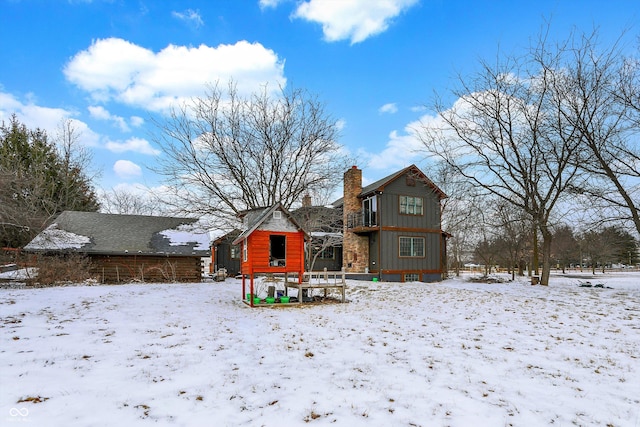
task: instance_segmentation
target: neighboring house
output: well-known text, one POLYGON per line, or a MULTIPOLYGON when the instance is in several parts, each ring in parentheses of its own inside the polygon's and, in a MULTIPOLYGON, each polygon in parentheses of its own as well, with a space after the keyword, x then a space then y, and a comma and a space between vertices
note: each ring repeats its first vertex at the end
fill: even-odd
POLYGON ((102 282, 111 283, 134 280, 153 281, 200 281, 202 276, 202 257, 210 256, 208 231, 195 229, 197 219, 149 216, 108 214, 92 212, 65 211, 57 217, 55 221, 24 247, 25 251, 48 255, 75 253, 85 254, 92 261, 91 273, 102 282))
POLYGON ((347 273, 366 273, 373 274, 385 281, 415 281, 432 282, 441 280, 446 271, 446 247, 445 234, 441 228, 441 200, 447 196, 421 171, 414 164, 365 187, 362 187, 362 171, 355 166, 348 170, 344 176, 344 197, 334 203, 335 207, 343 209, 343 265, 347 273))

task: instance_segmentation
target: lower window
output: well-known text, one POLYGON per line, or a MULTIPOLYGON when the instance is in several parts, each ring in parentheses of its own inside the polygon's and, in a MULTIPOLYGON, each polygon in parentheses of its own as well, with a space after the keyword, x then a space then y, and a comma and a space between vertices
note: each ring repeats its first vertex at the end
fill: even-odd
POLYGON ((399 257, 425 257, 425 239, 422 237, 399 237, 399 257))
POLYGON ((411 274, 404 274, 404 280, 405 282, 409 282, 420 281, 420 275, 418 274, 413 273, 411 274))

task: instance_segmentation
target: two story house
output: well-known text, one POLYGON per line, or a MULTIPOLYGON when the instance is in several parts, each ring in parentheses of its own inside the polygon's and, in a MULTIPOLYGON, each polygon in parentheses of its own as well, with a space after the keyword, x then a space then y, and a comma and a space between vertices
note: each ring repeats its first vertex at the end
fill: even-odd
POLYGON ((344 197, 334 203, 334 207, 343 209, 343 268, 350 274, 376 274, 381 280, 398 282, 415 281, 432 282, 441 280, 446 271, 446 247, 445 234, 441 228, 441 200, 447 196, 414 164, 362 188, 362 171, 354 166, 344 174, 344 197))

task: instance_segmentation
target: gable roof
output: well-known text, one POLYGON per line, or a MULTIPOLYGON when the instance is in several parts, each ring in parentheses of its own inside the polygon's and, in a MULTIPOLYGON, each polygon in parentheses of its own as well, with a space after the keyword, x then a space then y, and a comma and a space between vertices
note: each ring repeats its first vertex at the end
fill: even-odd
MULTIPOLYGON (((405 175, 406 173, 411 172, 416 175, 417 179, 425 183, 427 187, 432 188, 434 192, 438 195, 440 199, 448 197, 448 196, 414 164, 413 164, 403 169, 398 171, 362 188, 361 192, 359 193, 358 197, 364 197, 373 193, 383 191, 386 186, 405 175)), ((334 208, 335 207, 343 206, 344 198, 340 198, 333 203, 334 208)))
POLYGON ((240 242, 253 232, 269 218, 271 217, 272 213, 278 210, 282 211, 290 222, 293 223, 296 228, 304 233, 305 240, 309 238, 308 234, 287 209, 284 208, 281 203, 277 203, 268 208, 261 208, 248 211, 243 214, 247 225, 247 228, 233 240, 232 244, 237 244, 240 242))
POLYGON ((92 212, 65 211, 50 225, 25 246, 24 250, 33 252, 70 251, 92 254, 134 254, 178 256, 205 256, 209 254, 209 232, 204 230, 196 230, 195 223, 199 220, 192 218, 185 218, 150 216, 109 214, 92 212))

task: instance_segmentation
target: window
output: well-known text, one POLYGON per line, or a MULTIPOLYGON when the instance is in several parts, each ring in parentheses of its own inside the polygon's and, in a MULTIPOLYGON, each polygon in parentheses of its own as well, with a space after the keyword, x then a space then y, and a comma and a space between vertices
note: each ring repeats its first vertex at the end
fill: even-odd
POLYGON ((372 227, 377 225, 376 214, 377 216, 377 200, 375 195, 363 200, 362 204, 363 208, 363 225, 366 227, 372 227))
POLYGON ((270 235, 270 266, 286 266, 286 236, 282 235, 270 235))
MULTIPOLYGON (((334 247, 330 246, 325 248, 319 253, 317 259, 335 259, 335 256, 334 247)), ((314 257, 316 253, 317 254, 320 249, 321 248, 314 248, 313 251, 313 255, 314 257)))
POLYGON ((420 197, 404 196, 400 196, 400 214, 417 215, 423 215, 423 199, 420 197))
POLYGON ((242 244, 243 258, 243 262, 247 262, 248 260, 248 244, 247 239, 244 239, 242 244))
POLYGON ((399 237, 399 257, 425 257, 425 239, 421 237, 399 237))
POLYGON ((407 282, 411 282, 420 281, 420 276, 421 275, 413 273, 415 274, 405 274, 404 277, 404 281, 407 282))
POLYGON ((240 247, 237 245, 232 245, 230 249, 230 255, 231 259, 239 259, 240 257, 240 247))

